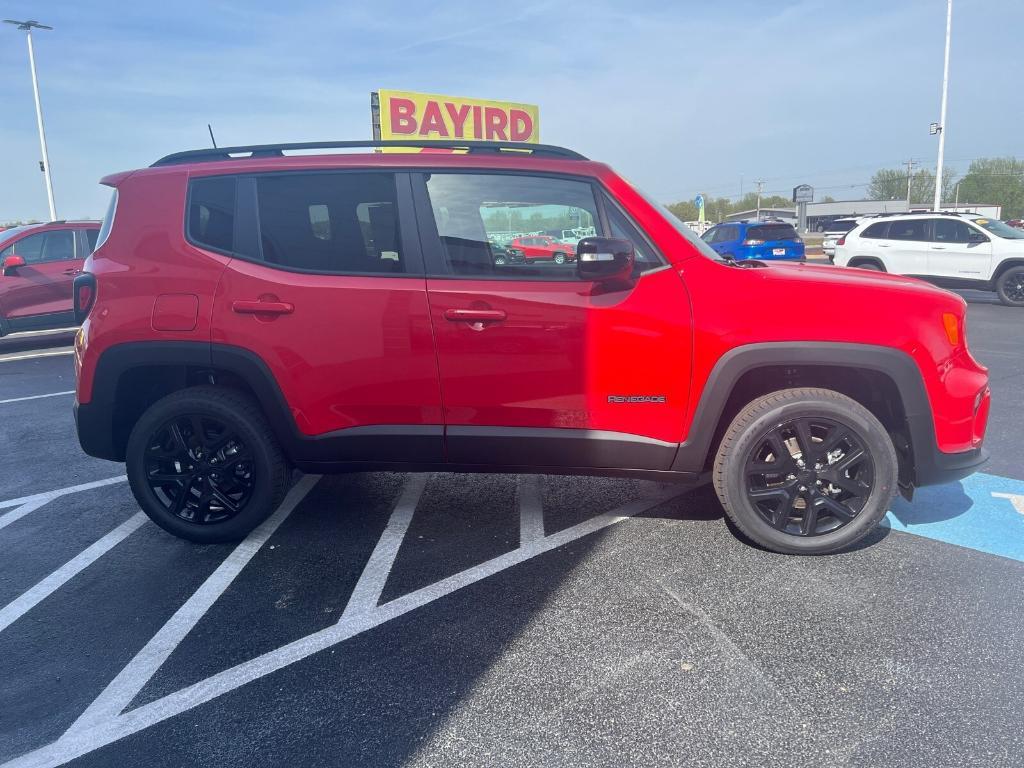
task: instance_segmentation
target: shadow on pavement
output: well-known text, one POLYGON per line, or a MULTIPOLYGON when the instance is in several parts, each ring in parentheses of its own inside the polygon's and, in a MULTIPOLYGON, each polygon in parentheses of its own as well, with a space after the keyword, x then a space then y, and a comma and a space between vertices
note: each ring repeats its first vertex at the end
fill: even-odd
POLYGON ((907 502, 903 497, 897 497, 890 508, 891 513, 905 526, 918 525, 949 520, 964 514, 972 507, 973 501, 964 491, 961 482, 917 489, 913 502, 907 502))

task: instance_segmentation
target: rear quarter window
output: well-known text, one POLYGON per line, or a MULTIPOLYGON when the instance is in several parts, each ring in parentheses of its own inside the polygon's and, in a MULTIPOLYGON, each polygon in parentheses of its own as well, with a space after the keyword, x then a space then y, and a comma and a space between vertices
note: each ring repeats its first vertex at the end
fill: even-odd
POLYGON ((211 177, 192 180, 190 186, 187 225, 187 233, 190 240, 198 245, 219 251, 230 252, 234 250, 234 233, 236 182, 235 177, 211 177))

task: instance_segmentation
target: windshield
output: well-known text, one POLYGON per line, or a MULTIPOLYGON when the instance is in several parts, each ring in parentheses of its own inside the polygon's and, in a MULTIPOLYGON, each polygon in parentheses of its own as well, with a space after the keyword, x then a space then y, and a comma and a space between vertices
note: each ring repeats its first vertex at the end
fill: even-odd
POLYGON ((6 242, 21 233, 29 229, 32 225, 24 225, 20 226, 14 227, 0 231, 0 243, 6 242))
POLYGON ((634 191, 638 194, 660 214, 671 226, 703 255, 710 259, 721 260, 720 256, 691 229, 663 205, 652 198, 635 185, 629 182, 634 191))
POLYGON ((989 232, 997 236, 1005 239, 1024 240, 1024 230, 1020 230, 1010 226, 1001 220, 979 218, 972 221, 989 232))

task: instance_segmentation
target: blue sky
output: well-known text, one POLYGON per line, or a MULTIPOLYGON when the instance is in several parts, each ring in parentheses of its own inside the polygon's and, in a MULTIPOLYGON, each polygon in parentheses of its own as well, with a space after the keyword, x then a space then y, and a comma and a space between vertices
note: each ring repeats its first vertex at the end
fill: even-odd
MULTIPOLYGON (((767 179, 766 191, 782 191, 804 181, 839 199, 857 199, 873 170, 914 157, 934 167, 936 140, 926 130, 939 111, 945 4, 942 0, 759 2, 720 0, 716 2, 412 2, 137 2, 0 2, 3 18, 35 18, 56 28, 35 34, 36 50, 58 212, 62 217, 101 216, 108 194, 96 181, 105 173, 142 166, 169 152, 208 145, 206 122, 212 122, 220 145, 369 137, 369 91, 394 88, 538 103, 542 137, 606 162, 667 203, 702 193, 737 195, 742 173, 748 192, 754 179, 767 179)), ((1020 0, 955 0, 946 162, 962 174, 971 157, 1024 154, 1024 50, 1020 43, 1020 0)), ((5 25, 0 31, 0 221, 47 217, 24 35, 5 25)))

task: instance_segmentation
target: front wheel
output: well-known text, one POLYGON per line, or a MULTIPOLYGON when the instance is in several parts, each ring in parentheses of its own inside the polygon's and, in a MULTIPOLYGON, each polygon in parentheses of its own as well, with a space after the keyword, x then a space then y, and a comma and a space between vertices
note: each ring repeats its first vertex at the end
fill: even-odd
POLYGON ((888 432, 873 414, 851 398, 831 390, 812 388, 778 390, 748 404, 735 418, 724 435, 714 462, 713 480, 717 494, 729 518, 752 541, 771 550, 791 554, 824 554, 846 548, 868 534, 884 516, 897 490, 897 456, 888 432))
POLYGON ((553 259, 556 264, 564 264, 566 260, 566 254, 558 252, 560 253, 555 253, 553 259))
POLYGON ((150 406, 136 422, 128 441, 126 456, 128 481, 141 508, 155 523, 176 536, 199 543, 214 543, 240 540, 276 510, 287 490, 289 475, 287 462, 273 433, 257 404, 243 393, 217 386, 197 386, 174 392, 150 406))
POLYGON ((997 280, 996 288, 999 299, 1005 306, 1024 307, 1024 267, 1012 267, 1004 272, 997 280))

